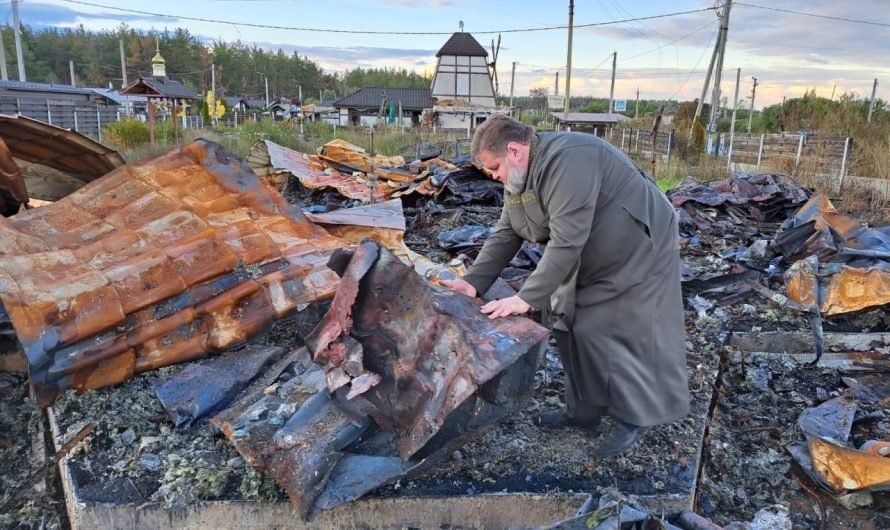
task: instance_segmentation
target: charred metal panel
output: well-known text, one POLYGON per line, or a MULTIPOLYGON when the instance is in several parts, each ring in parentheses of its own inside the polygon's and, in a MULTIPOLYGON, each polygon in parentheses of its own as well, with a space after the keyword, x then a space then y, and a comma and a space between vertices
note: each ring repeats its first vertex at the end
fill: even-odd
POLYGON ((27 211, 0 223, 0 296, 29 359, 31 377, 40 402, 46 406, 66 387, 81 390, 122 382, 137 373, 192 359, 209 351, 218 352, 267 328, 272 322, 313 301, 332 296, 340 281, 325 265, 332 251, 346 244, 305 219, 299 209, 287 203, 282 196, 263 184, 248 167, 212 142, 200 140, 162 156, 124 166, 51 205, 27 211))
POLYGON ((76 176, 87 182, 95 179, 125 164, 122 157, 115 151, 108 148, 77 132, 61 128, 24 116, 0 115, 0 136, 6 143, 13 157, 39 164, 45 165, 76 176))
POLYGON ((8 217, 18 212, 22 205, 27 204, 28 200, 28 193, 27 188, 21 173, 12 156, 5 142, 0 137, 0 216, 8 217))
POLYGON ((798 260, 790 266, 786 273, 787 292, 790 299, 805 306, 817 306, 825 316, 852 312, 890 302, 890 237, 888 228, 870 228, 859 220, 839 213, 825 196, 818 194, 812 197, 793 218, 788 220, 770 245, 788 260, 798 260))
POLYGON ((432 287, 386 250, 367 240, 356 250, 344 272, 342 284, 327 315, 306 341, 316 363, 325 365, 329 389, 358 385, 366 372, 380 376, 380 382, 364 386, 343 399, 374 418, 378 425, 395 434, 398 453, 403 459, 412 456, 435 435, 448 415, 475 392, 477 388, 515 362, 533 346, 549 335, 546 329, 524 318, 514 317, 490 320, 480 314, 480 301, 451 291, 432 287), (353 358, 361 359, 362 369, 356 372, 348 363, 353 358))
POLYGON ((172 379, 157 389, 157 395, 176 427, 188 427, 195 420, 223 408, 263 370, 276 361, 285 352, 284 348, 259 345, 252 345, 243 350, 212 359, 207 362, 190 364, 172 379))
POLYGON ((478 300, 431 286, 386 250, 367 240, 354 252, 336 252, 329 265, 344 277, 328 313, 307 341, 314 347, 316 364, 295 363, 296 375, 236 414, 225 411, 213 419, 248 463, 271 474, 305 518, 315 508, 329 509, 398 479, 417 477, 490 426, 516 412, 531 397, 535 372, 546 342, 548 330, 521 316, 492 320, 480 313, 478 300))

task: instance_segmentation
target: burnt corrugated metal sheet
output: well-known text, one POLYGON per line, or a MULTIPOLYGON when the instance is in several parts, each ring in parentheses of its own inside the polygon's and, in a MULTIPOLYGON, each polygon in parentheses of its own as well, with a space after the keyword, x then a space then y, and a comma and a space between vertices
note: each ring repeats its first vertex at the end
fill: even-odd
POLYGON ((527 318, 513 317, 490 320, 478 310, 481 302, 447 289, 433 287, 382 247, 365 240, 354 253, 343 251, 332 256, 331 266, 343 274, 343 282, 326 315, 307 341, 313 348, 316 364, 298 357, 292 366, 295 376, 268 391, 255 393, 256 401, 248 407, 235 406, 212 420, 230 439, 247 463, 267 473, 282 487, 304 519, 316 508, 329 509, 398 479, 413 479, 491 426, 519 410, 532 394, 534 377, 549 332, 527 318), (370 426, 369 415, 378 425, 370 426))
POLYGON ((6 143, 13 157, 54 168, 77 177, 87 182, 95 179, 125 164, 123 159, 117 152, 102 145, 79 133, 58 127, 24 116, 0 115, 0 136, 6 143))
POLYGON ((432 287, 389 252, 369 240, 361 243, 346 266, 342 261, 345 251, 331 262, 333 267, 343 266, 342 283, 327 314, 305 342, 315 362, 324 366, 328 390, 338 392, 338 402, 343 406, 371 416, 382 429, 393 433, 399 455, 405 460, 415 454, 437 433, 448 415, 457 408, 483 384, 496 376, 548 336, 548 330, 526 318, 512 317, 490 320, 480 312, 480 301, 444 288, 432 287))
POLYGON ((51 404, 59 390, 96 388, 123 381, 137 373, 188 360, 209 351, 219 351, 266 328, 271 322, 314 300, 334 295, 340 280, 325 265, 331 252, 345 244, 305 219, 300 211, 257 178, 250 168, 210 141, 200 140, 162 156, 124 166, 51 205, 27 211, 0 222, 0 296, 28 357, 32 381, 41 404, 51 404))
POLYGON ((0 137, 0 216, 8 217, 18 212, 22 205, 28 203, 28 195, 27 188, 21 173, 12 156, 5 142, 0 137))
POLYGON ((807 307, 817 306, 823 315, 836 315, 890 303, 890 227, 871 228, 859 220, 838 212, 827 197, 816 193, 792 218, 787 221, 769 246, 790 261, 797 260, 786 272, 786 289, 791 300, 807 307))

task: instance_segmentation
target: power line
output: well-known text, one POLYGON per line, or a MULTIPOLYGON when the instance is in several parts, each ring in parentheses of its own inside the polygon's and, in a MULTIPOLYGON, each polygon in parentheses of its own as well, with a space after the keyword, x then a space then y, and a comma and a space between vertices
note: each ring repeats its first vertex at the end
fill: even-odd
POLYGON ((654 49, 629 57, 622 59, 623 63, 629 61, 659 50, 664 47, 668 46, 686 38, 708 27, 713 25, 713 21, 710 21, 705 24, 695 29, 688 33, 670 41, 665 43, 654 49))
MULTIPOLYGON (((354 30, 325 28, 297 27, 260 24, 165 14, 124 8, 76 0, 62 0, 63 2, 124 12, 165 18, 204 22, 267 29, 273 29, 325 33, 366 34, 379 35, 450 35, 454 32, 417 32, 395 31, 354 30)), ((711 7, 680 12, 667 13, 621 20, 615 20, 607 22, 598 22, 586 24, 575 24, 574 28, 579 28, 603 26, 646 20, 657 19, 709 11, 718 9, 720 6, 711 7)), ((567 29, 567 25, 497 30, 475 31, 474 34, 486 34, 531 32, 567 29)))
MULTIPOLYGON (((688 33, 684 34, 654 48, 644 52, 622 59, 623 63, 657 51, 680 41, 708 27, 713 25, 713 20, 692 30, 688 33)), ((565 68, 565 64, 559 67, 535 65, 523 62, 517 62, 517 66, 529 67, 542 70, 555 71, 565 68)), ((611 58, 612 54, 610 52, 603 61, 593 68, 579 68, 578 71, 589 73, 600 68, 607 61, 611 58)))
POLYGON ((751 4, 740 2, 736 2, 735 5, 739 5, 766 10, 806 16, 840 21, 870 25, 884 27, 890 27, 890 23, 884 23, 858 19, 854 19, 820 14, 797 11, 751 4))
POLYGON ((667 99, 672 101, 677 94, 681 94, 685 86, 688 82, 692 76, 692 75, 696 73, 696 69, 700 63, 709 47, 712 40, 717 33, 717 28, 715 28, 692 70, 690 71, 688 76, 672 95, 667 99))

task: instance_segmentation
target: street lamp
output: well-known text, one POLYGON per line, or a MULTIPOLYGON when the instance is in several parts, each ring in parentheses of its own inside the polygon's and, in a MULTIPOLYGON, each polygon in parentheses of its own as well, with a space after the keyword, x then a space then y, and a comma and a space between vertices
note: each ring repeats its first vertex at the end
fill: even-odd
POLYGON ((268 78, 264 72, 256 72, 257 75, 261 75, 264 77, 265 87, 265 96, 266 108, 268 109, 270 104, 269 95, 268 78))

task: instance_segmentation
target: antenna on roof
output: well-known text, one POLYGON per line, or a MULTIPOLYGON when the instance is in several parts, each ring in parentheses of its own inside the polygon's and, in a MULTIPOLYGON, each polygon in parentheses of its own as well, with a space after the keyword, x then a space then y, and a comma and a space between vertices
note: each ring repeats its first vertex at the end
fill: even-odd
POLYGON ((464 23, 461 19, 459 22, 459 30, 460 32, 464 32, 464 23))

